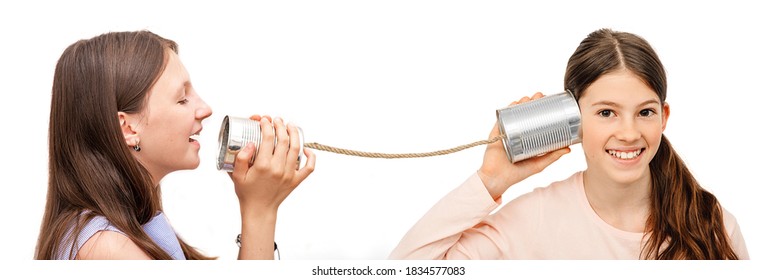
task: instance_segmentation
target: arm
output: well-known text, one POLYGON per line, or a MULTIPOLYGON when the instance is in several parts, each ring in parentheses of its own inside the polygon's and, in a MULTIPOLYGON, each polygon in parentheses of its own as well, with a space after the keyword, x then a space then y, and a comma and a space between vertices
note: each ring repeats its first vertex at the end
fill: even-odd
POLYGON ((501 240, 497 232, 490 230, 493 226, 480 223, 500 204, 492 199, 477 175, 473 174, 460 186, 448 194, 437 203, 410 229, 390 255, 388 259, 441 259, 496 258, 498 247, 492 240, 501 240), (474 247, 490 252, 496 252, 492 255, 470 255, 468 249, 460 245, 467 242, 468 247, 474 247))
MULTIPOLYGON (((564 155, 570 152, 570 148, 566 147, 540 156, 513 163, 507 158, 505 150, 501 142, 495 142, 487 146, 482 165, 478 171, 478 174, 486 188, 494 199, 498 199, 508 188, 541 171, 564 155)), ((535 93, 532 98, 524 97, 516 102, 510 104, 513 105, 544 97, 543 93, 535 93)), ((490 133, 490 138, 498 136, 499 134, 498 124, 495 124, 490 133)))
MULTIPOLYGON (((477 176, 470 177, 466 182, 439 201, 405 236, 389 257, 393 259, 497 259, 503 256, 506 245, 498 221, 508 221, 508 219, 489 219, 491 212, 497 207, 503 193, 511 186, 543 170, 562 156, 570 152, 569 147, 515 163, 508 161, 502 142, 488 144, 481 167, 477 172, 477 176)), ((494 125, 489 138, 499 135, 498 125, 494 125)), ((518 102, 513 102, 512 105, 529 101, 529 97, 525 97, 518 102)), ((541 93, 536 93, 532 99, 544 97, 541 93)))
POLYGON ((273 259, 275 228, 279 206, 292 191, 313 172, 315 164, 315 156, 309 149, 304 149, 304 153, 307 158, 306 165, 300 169, 297 156, 301 145, 298 140, 296 127, 292 125, 286 126, 279 117, 273 122, 269 117, 252 116, 251 119, 260 121, 262 139, 274 139, 277 135, 277 144, 272 141, 262 141, 252 166, 248 164, 253 156, 255 148, 252 143, 247 145, 237 156, 234 171, 229 174, 234 183, 240 206, 242 223, 241 238, 241 247, 237 259, 273 259))

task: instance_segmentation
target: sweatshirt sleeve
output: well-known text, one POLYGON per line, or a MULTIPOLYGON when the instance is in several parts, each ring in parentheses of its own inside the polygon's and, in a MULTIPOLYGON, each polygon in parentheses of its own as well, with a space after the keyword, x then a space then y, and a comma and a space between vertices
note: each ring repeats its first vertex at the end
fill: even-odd
POLYGON ((389 256, 389 259, 494 259, 499 258, 503 245, 498 231, 490 225, 482 222, 499 206, 500 201, 494 201, 475 172, 461 185, 445 196, 424 215, 408 232, 389 256))

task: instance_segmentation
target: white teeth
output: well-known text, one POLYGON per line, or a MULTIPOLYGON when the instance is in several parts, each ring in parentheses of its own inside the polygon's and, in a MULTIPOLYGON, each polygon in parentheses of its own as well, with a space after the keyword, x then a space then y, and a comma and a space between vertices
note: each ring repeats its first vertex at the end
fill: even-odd
POLYGON ((638 150, 629 152, 625 152, 610 150, 608 150, 608 153, 613 156, 617 158, 624 159, 632 159, 640 155, 641 151, 642 150, 638 150))
POLYGON ((189 141, 197 141, 199 140, 199 136, 201 135, 198 134, 195 134, 191 135, 189 139, 191 140, 189 141))

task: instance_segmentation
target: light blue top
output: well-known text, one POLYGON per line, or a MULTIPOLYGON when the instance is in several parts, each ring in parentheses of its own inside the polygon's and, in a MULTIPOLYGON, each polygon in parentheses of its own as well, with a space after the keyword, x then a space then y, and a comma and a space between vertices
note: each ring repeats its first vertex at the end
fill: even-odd
MULTIPOLYGON (((183 251, 179 243, 175 232, 163 212, 158 212, 151 220, 142 226, 143 230, 151 237, 154 242, 158 245, 175 260, 184 260, 185 258, 183 251)), ((112 224, 103 216, 94 216, 84 227, 80 232, 76 241, 76 252, 81 248, 86 241, 99 231, 107 230, 125 234, 112 224)), ((64 242, 60 244, 59 253, 56 259, 63 260, 74 258, 76 254, 71 254, 72 243, 64 242)), ((71 240, 72 228, 64 240, 71 240)))

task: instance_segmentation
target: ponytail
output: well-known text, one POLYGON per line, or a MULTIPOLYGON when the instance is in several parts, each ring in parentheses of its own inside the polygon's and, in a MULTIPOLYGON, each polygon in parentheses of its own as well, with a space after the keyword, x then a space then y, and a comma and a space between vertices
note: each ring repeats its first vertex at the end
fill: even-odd
POLYGON ((647 221, 648 239, 642 251, 642 258, 663 260, 676 259, 708 260, 717 259, 739 259, 731 246, 723 222, 723 211, 715 196, 702 188, 673 148, 667 138, 663 134, 657 153, 649 164, 652 184, 650 214, 647 221))

